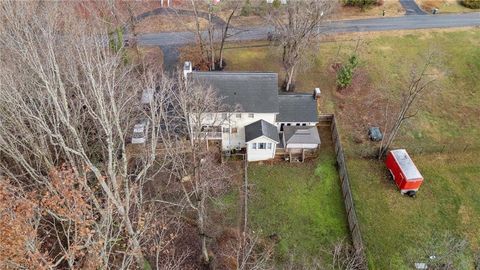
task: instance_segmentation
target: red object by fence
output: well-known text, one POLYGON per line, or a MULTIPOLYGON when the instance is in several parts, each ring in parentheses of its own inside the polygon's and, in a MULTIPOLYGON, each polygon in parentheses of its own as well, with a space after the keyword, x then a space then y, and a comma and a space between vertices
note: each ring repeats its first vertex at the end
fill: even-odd
POLYGON ((398 150, 393 150, 388 153, 385 160, 386 165, 393 177, 396 184, 400 190, 401 194, 415 195, 421 185, 423 181, 423 177, 420 173, 408 154, 405 149, 396 149, 398 150))

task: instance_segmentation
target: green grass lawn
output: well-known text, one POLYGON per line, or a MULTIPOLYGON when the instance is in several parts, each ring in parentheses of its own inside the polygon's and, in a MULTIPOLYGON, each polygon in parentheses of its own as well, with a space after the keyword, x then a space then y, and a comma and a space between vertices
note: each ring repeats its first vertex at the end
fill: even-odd
MULTIPOLYGON (((309 92, 318 85, 322 90, 321 112, 334 112, 339 120, 355 201, 371 269, 401 269, 410 263, 411 255, 424 243, 436 235, 449 231, 469 241, 470 268, 474 268, 471 253, 480 252, 480 161, 480 82, 480 30, 475 28, 437 31, 432 30, 366 35, 361 36, 363 44, 357 53, 361 61, 360 70, 365 73, 366 86, 347 95, 340 96, 336 93, 335 76, 330 67, 334 62, 344 62, 353 51, 358 39, 354 34, 331 42, 324 42, 319 50, 309 57, 309 63, 299 72, 296 91, 309 92), (393 184, 389 183, 383 162, 360 157, 366 153, 371 152, 377 145, 366 141, 365 131, 368 126, 374 124, 381 125, 387 102, 392 107, 399 101, 412 65, 421 64, 423 55, 429 50, 434 52, 438 62, 432 71, 437 78, 436 84, 422 99, 418 106, 422 110, 403 126, 394 146, 407 149, 425 178, 425 182, 415 199, 402 197, 393 184)), ((282 179, 289 177, 315 179, 315 175, 288 165, 277 168, 253 165, 252 170, 252 180, 256 174, 269 181, 257 184, 262 188, 280 186, 276 193, 265 193, 265 199, 257 204, 262 213, 252 212, 253 223, 263 226, 265 233, 284 232, 286 245, 308 252, 313 242, 306 237, 294 237, 295 230, 287 226, 281 226, 279 220, 306 215, 303 211, 292 211, 292 209, 305 209, 295 202, 304 201, 303 197, 284 207, 264 205, 268 200, 283 192, 297 194, 297 187, 287 188, 282 179), (270 218, 261 218, 265 214, 270 218)), ((280 52, 276 47, 246 47, 226 50, 228 70, 251 70, 280 72, 281 78, 280 52)), ((328 200, 326 204, 334 209, 342 206, 328 200)))
MULTIPOLYGON (((478 153, 456 154, 428 154, 412 157, 424 176, 425 180, 416 198, 402 197, 394 184, 385 177, 386 171, 382 163, 353 157, 348 159, 348 165, 359 218, 370 261, 370 269, 411 269, 400 267, 413 259, 427 259, 413 254, 420 254, 427 240, 447 232, 452 232, 469 241, 470 245, 474 250, 478 250, 480 239, 480 203, 479 195, 480 187, 480 166, 471 160, 478 159, 478 153)), ((473 268, 471 257, 466 259, 473 268)), ((455 269, 465 269, 459 267, 455 269)))
POLYGON ((275 234, 281 239, 276 246, 275 258, 278 264, 286 263, 292 255, 295 262, 302 263, 317 257, 325 258, 331 247, 336 241, 343 240, 348 241, 348 231, 338 176, 335 166, 335 162, 332 155, 327 152, 317 160, 302 164, 283 163, 272 165, 266 165, 250 164, 249 169, 249 177, 252 188, 249 209, 250 228, 265 237, 275 234))

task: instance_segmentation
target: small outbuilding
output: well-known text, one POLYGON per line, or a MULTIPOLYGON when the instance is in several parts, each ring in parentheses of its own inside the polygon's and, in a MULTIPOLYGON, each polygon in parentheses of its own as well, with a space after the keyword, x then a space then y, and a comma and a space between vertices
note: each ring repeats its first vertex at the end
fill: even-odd
POLYGON ((398 150, 393 150, 388 153, 385 160, 386 165, 390 172, 397 186, 402 194, 406 194, 410 196, 414 196, 423 182, 423 177, 415 165, 405 149, 396 149, 398 150))
POLYGON ((316 126, 285 126, 283 134, 283 143, 285 151, 289 156, 290 162, 294 156, 298 156, 302 162, 305 158, 305 154, 310 154, 316 151, 319 147, 321 143, 319 134, 316 126))

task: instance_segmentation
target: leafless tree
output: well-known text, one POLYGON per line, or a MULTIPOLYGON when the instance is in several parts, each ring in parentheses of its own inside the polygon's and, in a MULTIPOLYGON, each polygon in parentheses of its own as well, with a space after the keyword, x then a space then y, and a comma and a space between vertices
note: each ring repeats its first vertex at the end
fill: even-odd
POLYGON ((391 127, 388 132, 386 132, 379 151, 379 159, 384 157, 395 139, 403 123, 408 119, 414 117, 418 112, 418 108, 415 112, 411 112, 413 107, 422 96, 424 92, 429 90, 436 78, 429 73, 432 67, 434 58, 434 54, 429 54, 420 68, 418 69, 414 66, 410 73, 410 79, 407 88, 403 93, 403 97, 398 114, 393 118, 395 119, 391 127))
POLYGON ((237 1, 229 0, 218 3, 214 3, 210 0, 208 0, 201 2, 191 0, 191 4, 194 14, 196 26, 195 33, 197 38, 197 42, 203 59, 207 62, 210 70, 215 70, 217 61, 218 59, 219 69, 223 69, 223 53, 226 41, 232 36, 229 32, 231 28, 232 19, 234 18, 243 2, 244 1, 237 1), (199 5, 206 4, 207 28, 207 37, 205 42, 200 25, 200 14, 199 5), (220 25, 214 18, 219 18, 220 13, 225 10, 228 10, 227 20, 220 25), (216 55, 217 49, 219 56, 217 59, 216 55))
POLYGON ((321 248, 319 254, 325 255, 314 258, 302 256, 298 256, 293 252, 290 253, 290 257, 284 268, 287 269, 307 269, 312 270, 316 269, 345 270, 362 270, 366 269, 366 263, 361 252, 355 250, 353 246, 345 240, 338 240, 329 248, 321 248), (331 260, 324 260, 325 257, 331 258, 331 260))
MULTIPOLYGON (((163 137, 162 140, 167 147, 166 148, 170 161, 170 170, 179 183, 184 195, 184 199, 189 209, 193 210, 196 216, 196 223, 201 241, 202 257, 205 263, 210 263, 210 258, 207 241, 208 237, 207 233, 208 201, 217 194, 223 191, 228 183, 228 177, 230 174, 227 167, 220 164, 213 153, 207 151, 207 141, 205 135, 201 130, 207 114, 214 112, 222 111, 222 105, 215 92, 211 89, 206 89, 200 84, 188 81, 182 82, 180 78, 175 93, 172 97, 172 101, 175 105, 172 114, 176 116, 176 121, 184 124, 181 129, 176 132, 176 134, 183 134, 187 140, 179 143, 177 139, 170 137, 163 137)), ((168 128, 174 128, 175 120, 171 124, 168 128)))
POLYGON ((258 236, 254 235, 251 233, 244 232, 241 239, 238 243, 237 252, 237 270, 250 270, 271 269, 271 261, 273 253, 273 246, 269 246, 264 244, 260 244, 260 240, 258 236))
POLYGON ((314 48, 319 42, 318 38, 322 33, 321 26, 325 24, 327 18, 332 12, 337 4, 337 1, 325 0, 303 0, 299 1, 288 1, 286 5, 283 5, 277 9, 272 7, 266 17, 267 21, 275 27, 275 37, 278 38, 282 48, 282 64, 286 75, 283 86, 286 91, 290 91, 294 89, 296 71, 304 58, 307 50, 314 48))
POLYGON ((445 232, 435 236, 433 236, 431 240, 424 243, 419 244, 420 252, 414 253, 412 262, 424 262, 428 265, 429 269, 439 270, 468 269, 471 265, 471 261, 466 260, 466 252, 468 247, 468 243, 465 239, 456 236, 449 232, 445 232))
POLYGON ((362 253, 356 250, 350 245, 344 241, 339 241, 334 245, 332 261, 332 269, 345 270, 359 270, 366 269, 365 259, 362 254, 362 253))
POLYGON ((199 47, 201 56, 204 59, 208 59, 208 55, 206 53, 204 42, 202 34, 202 30, 200 24, 200 20, 198 8, 195 0, 191 0, 191 3, 194 14, 195 19, 195 23, 196 29, 195 28, 196 37, 196 41, 199 47))
MULTIPOLYGON (((172 92, 167 78, 147 71, 140 73, 132 66, 125 63, 123 53, 110 50, 106 45, 108 30, 104 23, 93 18, 86 22, 75 13, 75 6, 64 2, 24 2, 2 1, 0 9, 2 27, 0 34, 0 60, 2 67, 0 74, 0 170, 18 187, 25 190, 44 190, 56 195, 60 190, 51 180, 49 173, 63 163, 72 168, 76 179, 83 179, 78 184, 86 195, 95 217, 93 238, 102 244, 95 256, 102 259, 100 268, 126 269, 133 266, 144 267, 144 239, 149 222, 155 219, 147 209, 143 186, 150 178, 155 162, 162 162, 156 156, 159 133, 166 132, 156 119, 165 118, 168 110, 165 106, 158 110, 144 110, 139 98, 144 89, 159 89, 160 93, 172 92), (135 155, 128 152, 128 145, 133 126, 144 119, 155 119, 147 138, 147 150, 135 155)), ((72 267, 73 263, 67 256, 57 256, 52 265, 67 263, 72 267)), ((68 250, 69 242, 60 241, 63 249, 68 250)), ((56 220, 60 222, 63 218, 57 215, 56 220)), ((88 251, 88 245, 81 248, 88 251)))
POLYGON ((230 1, 225 3, 226 6, 230 8, 230 12, 229 13, 225 24, 221 30, 221 39, 219 49, 219 68, 223 70, 224 65, 223 60, 223 54, 226 40, 232 35, 229 32, 232 19, 236 13, 243 1, 230 1))

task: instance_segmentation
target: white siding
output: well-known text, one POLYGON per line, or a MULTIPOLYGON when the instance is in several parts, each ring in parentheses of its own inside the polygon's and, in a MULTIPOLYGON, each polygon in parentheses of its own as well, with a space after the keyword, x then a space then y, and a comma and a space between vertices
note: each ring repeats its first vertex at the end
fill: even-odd
POLYGON ((250 161, 257 161, 273 159, 275 155, 276 146, 276 142, 264 136, 258 138, 247 143, 247 160, 250 161), (258 149, 258 144, 260 143, 271 143, 272 145, 271 149, 258 149), (257 145, 257 149, 253 149, 252 146, 255 142, 257 145))
POLYGON ((314 149, 318 147, 318 144, 289 144, 285 147, 288 148, 292 148, 309 149, 314 149))
POLYGON ((298 123, 300 127, 301 126, 304 124, 306 125, 304 126, 314 126, 318 123, 314 122, 277 122, 276 125, 277 125, 277 129, 280 131, 282 123, 284 126, 288 126, 289 123, 290 125, 291 126, 297 126, 298 123))
POLYGON ((262 119, 270 123, 275 124, 275 117, 276 113, 253 113, 253 118, 249 117, 250 113, 238 113, 242 116, 237 119, 237 113, 232 113, 227 113, 227 119, 223 119, 223 113, 212 113, 212 117, 202 122, 206 125, 221 125, 222 127, 229 128, 229 132, 223 132, 222 137, 222 150, 228 150, 233 149, 237 147, 241 148, 246 147, 245 140, 245 132, 244 127, 247 125, 262 119), (234 128, 238 129, 236 133, 232 133, 234 128))

